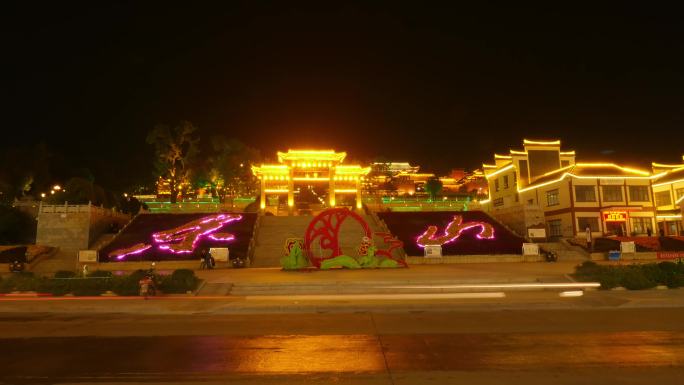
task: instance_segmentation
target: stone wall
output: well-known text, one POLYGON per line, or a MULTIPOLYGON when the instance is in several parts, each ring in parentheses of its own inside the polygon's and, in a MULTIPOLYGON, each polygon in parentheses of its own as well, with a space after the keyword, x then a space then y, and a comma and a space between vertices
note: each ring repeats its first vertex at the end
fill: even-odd
POLYGON ((64 251, 73 252, 86 249, 104 233, 109 230, 112 223, 116 223, 119 228, 130 220, 129 216, 109 210, 89 205, 42 205, 38 214, 36 244, 57 247, 64 251))
POLYGON ((542 224, 545 228, 545 219, 543 210, 537 206, 521 205, 500 209, 494 208, 488 212, 499 221, 507 226, 521 236, 527 236, 527 229, 542 224))

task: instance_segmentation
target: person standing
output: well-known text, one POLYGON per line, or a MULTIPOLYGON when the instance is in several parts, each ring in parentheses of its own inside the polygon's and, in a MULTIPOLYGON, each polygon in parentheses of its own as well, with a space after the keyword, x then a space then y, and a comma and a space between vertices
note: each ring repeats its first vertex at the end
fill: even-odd
POLYGON ((646 233, 647 231, 647 236, 650 237, 652 236, 652 231, 650 227, 647 227, 646 233))
POLYGON ((591 228, 588 226, 587 225, 585 232, 586 230, 586 234, 587 250, 590 252, 592 252, 592 237, 591 228))

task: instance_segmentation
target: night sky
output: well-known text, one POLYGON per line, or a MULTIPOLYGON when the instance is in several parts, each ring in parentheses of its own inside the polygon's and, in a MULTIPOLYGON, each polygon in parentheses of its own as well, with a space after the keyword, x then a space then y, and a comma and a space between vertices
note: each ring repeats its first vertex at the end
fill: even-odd
POLYGON ((184 118, 199 126, 203 139, 215 134, 238 138, 269 156, 287 148, 316 147, 346 150, 352 160, 369 161, 377 156, 414 162, 442 174, 455 167, 474 168, 491 159, 493 153, 521 147, 522 138, 561 138, 566 149, 576 149, 580 160, 610 159, 622 163, 646 166, 652 161, 676 163, 684 152, 684 28, 680 9, 644 8, 620 2, 585 5, 571 1, 572 8, 525 7, 516 1, 505 6, 473 5, 430 6, 422 1, 400 6, 394 2, 351 5, 340 2, 334 5, 223 1, 215 3, 200 1, 174 7, 168 2, 135 1, 123 4, 100 1, 77 5, 70 2, 23 2, 8 11, 11 23, 5 37, 10 44, 2 57, 14 67, 9 74, 10 118, 0 147, 25 146, 42 140, 71 167, 89 167, 103 186, 121 188, 151 177, 151 148, 144 143, 147 131, 157 123, 175 123, 184 118))

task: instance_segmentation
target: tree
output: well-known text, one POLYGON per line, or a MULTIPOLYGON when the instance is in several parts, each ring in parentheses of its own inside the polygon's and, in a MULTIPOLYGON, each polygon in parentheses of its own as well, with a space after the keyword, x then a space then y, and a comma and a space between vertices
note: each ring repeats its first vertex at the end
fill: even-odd
POLYGON ((425 182, 424 188, 426 192, 430 195, 430 200, 434 200, 442 189, 443 188, 443 184, 438 178, 434 177, 432 177, 425 182))
POLYGON ((197 129, 193 124, 187 121, 183 121, 172 128, 165 125, 158 125, 148 133, 147 139, 147 143, 153 145, 155 149, 155 170, 158 176, 166 179, 169 183, 170 197, 171 203, 176 203, 180 190, 182 184, 188 182, 193 165, 192 163, 198 153, 198 148, 199 138, 194 136, 197 129))
POLYGON ((221 201, 228 195, 236 196, 243 195, 250 195, 256 191, 257 181, 251 170, 251 165, 258 163, 261 157, 259 151, 246 145, 235 139, 226 139, 222 137, 216 137, 212 139, 215 155, 212 160, 212 164, 207 176, 208 182, 211 184, 212 192, 216 191, 221 201))

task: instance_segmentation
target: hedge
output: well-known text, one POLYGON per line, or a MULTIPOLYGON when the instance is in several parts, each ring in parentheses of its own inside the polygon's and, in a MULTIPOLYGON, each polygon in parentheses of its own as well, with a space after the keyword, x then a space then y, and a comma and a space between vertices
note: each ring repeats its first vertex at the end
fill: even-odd
POLYGON ((625 265, 616 266, 610 265, 599 265, 594 262, 586 261, 581 265, 576 267, 574 277, 581 281, 598 281, 601 285, 601 289, 609 289, 620 286, 624 287, 630 290, 650 289, 661 284, 670 288, 675 288, 684 286, 684 263, 663 262, 657 263, 625 265))
MULTIPOLYGON (((89 274, 87 278, 77 277, 76 273, 69 271, 58 271, 53 278, 37 277, 29 272, 14 273, 10 276, 0 280, 0 293, 9 293, 15 291, 34 291, 44 293, 50 293, 56 296, 71 294, 78 296, 92 296, 99 295, 107 291, 111 291, 118 295, 127 296, 139 296, 139 282, 148 271, 138 270, 126 276, 115 276, 109 271, 95 271, 89 274)), ((159 290, 165 293, 185 293, 193 290, 197 287, 199 280, 192 270, 183 269, 174 271, 171 275, 154 275, 159 290)))

